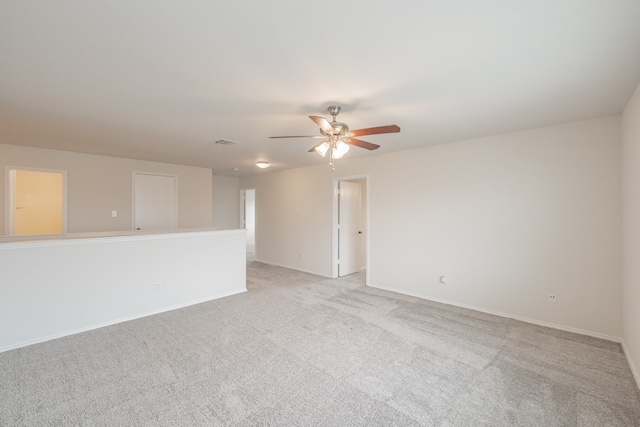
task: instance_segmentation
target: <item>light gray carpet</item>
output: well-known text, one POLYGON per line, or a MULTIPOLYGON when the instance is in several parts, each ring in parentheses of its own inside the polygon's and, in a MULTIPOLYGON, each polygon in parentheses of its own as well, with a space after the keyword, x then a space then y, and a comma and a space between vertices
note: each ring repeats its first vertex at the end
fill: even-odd
POLYGON ((640 426, 640 395, 619 344, 364 287, 362 274, 334 280, 254 262, 248 264, 248 292, 238 295, 0 354, 0 425, 113 425, 351 426, 640 426))

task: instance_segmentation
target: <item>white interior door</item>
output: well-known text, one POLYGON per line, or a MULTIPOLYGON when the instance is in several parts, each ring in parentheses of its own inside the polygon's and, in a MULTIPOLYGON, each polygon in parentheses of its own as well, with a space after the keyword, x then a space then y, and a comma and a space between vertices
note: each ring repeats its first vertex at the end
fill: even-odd
POLYGON ((157 174, 138 172, 134 172, 133 177, 133 182, 134 188, 133 195, 134 199, 133 203, 134 209, 134 229, 139 230, 177 228, 177 176, 173 175, 157 174))
POLYGON ((363 233, 361 224, 362 216, 362 193, 361 184, 353 182, 343 181, 339 181, 338 210, 338 276, 343 276, 355 273, 361 270, 362 265, 363 233))

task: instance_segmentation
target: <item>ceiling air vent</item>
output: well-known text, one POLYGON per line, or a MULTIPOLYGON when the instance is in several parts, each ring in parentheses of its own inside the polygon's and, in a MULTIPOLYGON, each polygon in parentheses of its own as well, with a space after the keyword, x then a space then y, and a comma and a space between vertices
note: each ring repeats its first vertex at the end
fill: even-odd
POLYGON ((225 146, 237 144, 236 142, 228 140, 221 139, 214 142, 216 145, 220 145, 225 146))

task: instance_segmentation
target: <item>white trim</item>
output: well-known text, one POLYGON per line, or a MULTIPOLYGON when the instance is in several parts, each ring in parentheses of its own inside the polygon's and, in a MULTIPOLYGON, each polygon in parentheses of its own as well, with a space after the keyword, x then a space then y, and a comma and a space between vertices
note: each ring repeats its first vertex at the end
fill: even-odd
POLYGON ((307 273, 326 278, 333 278, 316 271, 301 269, 297 267, 282 264, 263 261, 256 258, 255 262, 259 262, 267 265, 285 268, 301 272, 307 273))
POLYGON ((506 318, 517 320, 532 324, 584 335, 619 343, 623 343, 622 338, 585 330, 565 326, 514 315, 506 313, 490 310, 474 306, 437 298, 430 297, 394 288, 386 287, 373 284, 368 284, 367 286, 414 297, 439 303, 455 306, 506 318))
POLYGON ((126 317, 94 325, 44 337, 7 346, 0 348, 0 353, 11 350, 64 337, 105 327, 128 321, 129 321, 170 311, 222 298, 242 293, 247 291, 246 288, 244 290, 228 292, 214 297, 191 301, 186 303, 148 312, 138 315, 126 317))
POLYGON ((238 228, 245 229, 242 225, 247 226, 244 224, 245 218, 244 219, 245 213, 246 203, 244 197, 246 191, 254 190, 254 230, 253 228, 254 236, 254 254, 256 261, 258 257, 258 218, 257 214, 258 210, 257 205, 258 207, 257 199, 258 191, 256 187, 240 187, 239 190, 239 209, 238 228))
POLYGON ((5 217, 5 225, 6 235, 13 236, 15 235, 15 212, 16 204, 15 191, 16 169, 10 169, 6 168, 6 178, 5 182, 6 192, 6 200, 5 204, 6 208, 5 217))
POLYGON ((178 189, 179 191, 178 182, 178 174, 173 174, 157 172, 152 172, 136 170, 132 170, 131 193, 131 202, 132 200, 131 209, 132 215, 131 222, 131 226, 132 230, 136 229, 135 217, 136 219, 135 210, 135 205, 136 175, 149 175, 169 177, 173 177, 175 180, 175 216, 174 214, 175 221, 174 228, 177 228, 179 223, 178 212, 179 214, 179 198, 178 189))
POLYGON ((68 217, 68 171, 64 170, 32 167, 23 166, 5 165, 5 234, 9 236, 15 236, 15 171, 28 171, 52 173, 61 174, 63 179, 62 198, 62 233, 67 233, 68 217))
POLYGON ((338 247, 339 243, 338 236, 338 189, 340 178, 334 178, 332 181, 332 210, 331 241, 331 278, 338 278, 338 254, 339 250, 338 247))
POLYGON ((246 229, 246 189, 240 187, 239 191, 238 206, 238 228, 242 229, 246 229))
POLYGON ((366 232, 365 246, 366 256, 366 266, 367 272, 365 285, 368 285, 368 281, 371 276, 370 249, 371 236, 370 231, 370 177, 367 173, 363 175, 357 175, 342 177, 334 177, 332 183, 332 251, 331 260, 332 264, 331 271, 331 278, 337 278, 338 276, 338 224, 338 183, 341 181, 351 181, 364 179, 366 183, 365 188, 366 200, 365 204, 366 232))
POLYGON ((147 240, 162 240, 176 238, 206 236, 212 234, 218 235, 227 234, 236 234, 245 233, 245 230, 240 229, 228 230, 208 230, 188 231, 188 229, 178 229, 174 231, 161 230, 154 232, 139 232, 132 235, 130 231, 120 232, 92 232, 68 234, 64 236, 56 235, 49 235, 27 238, 0 238, 0 251, 26 248, 41 247, 72 246, 91 244, 98 244, 147 240))
POLYGON ((636 386, 640 389, 640 373, 634 364, 627 346, 624 340, 621 341, 621 342, 624 353, 633 375, 636 382, 636 386))

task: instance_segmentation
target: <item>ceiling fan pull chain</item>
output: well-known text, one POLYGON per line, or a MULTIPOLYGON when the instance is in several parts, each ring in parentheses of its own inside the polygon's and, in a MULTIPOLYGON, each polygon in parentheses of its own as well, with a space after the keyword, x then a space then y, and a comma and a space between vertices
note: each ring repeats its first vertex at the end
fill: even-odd
POLYGON ((335 143, 332 142, 330 148, 330 166, 332 167, 332 171, 335 171, 334 158, 334 149, 335 143))

